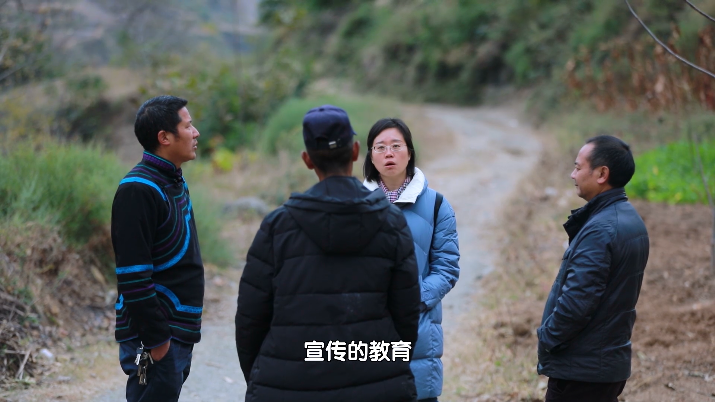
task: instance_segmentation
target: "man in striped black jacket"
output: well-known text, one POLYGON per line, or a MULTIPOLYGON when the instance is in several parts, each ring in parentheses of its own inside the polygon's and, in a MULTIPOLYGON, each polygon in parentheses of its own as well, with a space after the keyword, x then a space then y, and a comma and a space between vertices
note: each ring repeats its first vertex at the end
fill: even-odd
POLYGON ((188 187, 183 178, 181 164, 195 158, 199 134, 186 107, 187 101, 173 96, 160 96, 146 101, 139 109, 135 123, 135 133, 144 150, 143 158, 120 182, 112 207, 111 235, 115 254, 118 289, 115 338, 120 344, 120 364, 128 377, 126 395, 128 401, 177 401, 183 383, 189 375, 193 345, 199 341, 204 290, 204 273, 188 187), (146 384, 140 384, 137 374, 139 367, 135 360, 138 354, 148 351, 151 356, 146 371, 146 384))

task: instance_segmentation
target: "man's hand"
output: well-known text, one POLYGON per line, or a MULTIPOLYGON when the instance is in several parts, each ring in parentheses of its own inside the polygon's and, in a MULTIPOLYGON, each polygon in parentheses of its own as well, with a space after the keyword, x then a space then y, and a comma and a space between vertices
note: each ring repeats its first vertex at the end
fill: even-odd
POLYGON ((151 356, 154 361, 159 361, 164 358, 164 357, 167 353, 170 347, 170 340, 164 344, 155 348, 150 351, 151 356))

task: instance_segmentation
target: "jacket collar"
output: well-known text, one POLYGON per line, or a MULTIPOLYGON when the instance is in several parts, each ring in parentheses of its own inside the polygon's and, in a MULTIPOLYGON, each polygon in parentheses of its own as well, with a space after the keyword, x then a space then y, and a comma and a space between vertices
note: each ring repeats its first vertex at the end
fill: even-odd
POLYGON ((370 191, 362 185, 358 179, 351 176, 331 176, 324 179, 303 193, 293 193, 283 206, 305 235, 310 239, 326 254, 353 254, 362 252, 381 230, 385 230, 385 223, 390 215, 396 213, 382 191, 370 191))
POLYGON ((571 214, 563 226, 569 237, 569 244, 590 218, 605 208, 617 202, 628 200, 624 188, 620 187, 609 190, 597 195, 582 207, 571 211, 571 214))
MULTIPOLYGON (((410 182, 395 203, 415 203, 418 197, 424 190, 427 186, 427 181, 425 176, 419 168, 415 167, 415 173, 410 182)), ((379 185, 375 182, 366 180, 362 183, 368 190, 373 191, 379 188, 379 185)))
POLYGON ((284 207, 306 210, 312 210, 324 213, 358 213, 376 211, 389 208, 390 204, 385 195, 372 192, 367 189, 354 176, 330 176, 319 182, 303 193, 292 193, 289 199, 284 203, 284 207))
POLYGON ((182 168, 177 169, 175 165, 171 162, 154 154, 144 150, 142 159, 142 163, 146 164, 156 169, 161 173, 169 178, 174 179, 182 178, 182 168))

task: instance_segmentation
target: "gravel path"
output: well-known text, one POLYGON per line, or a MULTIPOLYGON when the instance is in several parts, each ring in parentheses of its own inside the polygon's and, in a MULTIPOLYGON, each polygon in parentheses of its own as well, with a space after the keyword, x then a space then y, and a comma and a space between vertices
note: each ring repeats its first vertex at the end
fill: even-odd
POLYGON ((436 106, 426 106, 426 116, 435 122, 439 122, 453 134, 453 142, 449 148, 440 152, 441 156, 431 159, 424 169, 430 186, 443 194, 455 210, 460 247, 460 278, 456 286, 443 300, 443 326, 448 339, 458 323, 460 314, 467 314, 472 306, 472 296, 478 289, 478 280, 492 269, 496 256, 489 241, 492 230, 498 223, 498 211, 517 188, 518 183, 535 165, 540 154, 541 144, 528 125, 519 122, 516 112, 511 108, 478 108, 464 109, 436 106))

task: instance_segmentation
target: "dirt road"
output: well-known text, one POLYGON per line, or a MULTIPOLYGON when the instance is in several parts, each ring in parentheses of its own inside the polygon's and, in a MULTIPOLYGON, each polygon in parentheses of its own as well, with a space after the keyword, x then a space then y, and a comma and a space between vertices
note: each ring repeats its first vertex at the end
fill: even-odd
MULTIPOLYGON (((473 305, 472 296, 479 287, 479 279, 493 268, 494 253, 489 247, 490 229, 496 225, 496 211, 516 189, 518 181, 535 166, 540 150, 540 144, 526 124, 519 123, 517 113, 511 108, 459 108, 439 106, 407 107, 404 118, 412 127, 418 149, 418 165, 425 172, 431 187, 441 192, 456 211, 461 254, 461 278, 453 290, 444 300, 444 322, 446 342, 455 334, 462 314, 468 314, 473 305)), ((208 276, 202 341, 195 346, 191 374, 185 384, 180 401, 185 402, 201 401, 214 402, 243 400, 245 388, 235 349, 233 319, 240 270, 233 269, 218 276, 208 276)), ((81 398, 62 398, 77 400, 111 402, 124 400, 124 376, 117 363, 111 363, 107 368, 111 373, 103 384, 103 390, 81 398)))
POLYGON ((493 269, 494 252, 489 247, 492 228, 499 224, 496 213, 500 207, 516 189, 518 183, 534 166, 538 158, 541 146, 527 125, 519 122, 517 113, 511 108, 493 109, 488 108, 462 109, 447 107, 431 106, 423 108, 426 116, 452 133, 451 145, 439 150, 438 157, 433 155, 424 169, 431 187, 442 193, 452 205, 456 214, 461 256, 460 263, 460 278, 456 286, 443 300, 444 321, 443 325, 448 342, 451 333, 457 328, 460 314, 468 314, 473 305, 472 296, 479 288, 478 282, 481 277, 493 269))

